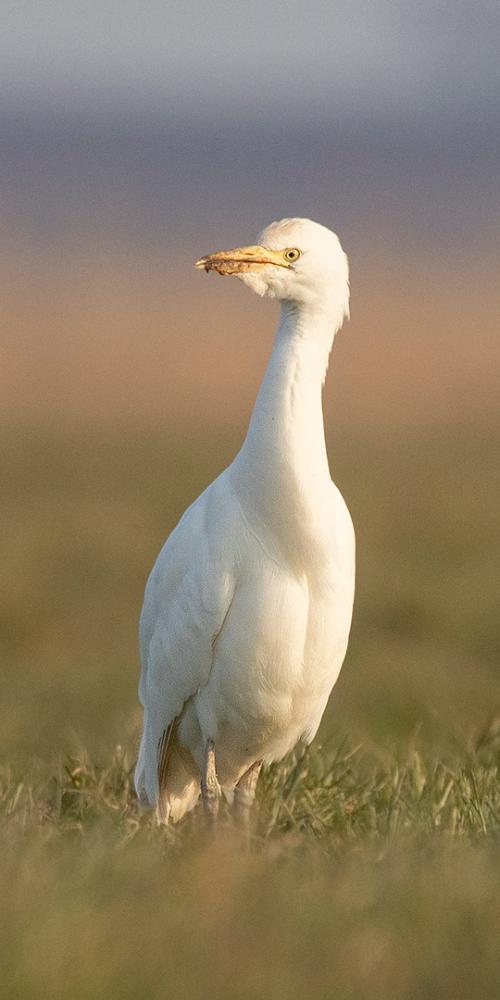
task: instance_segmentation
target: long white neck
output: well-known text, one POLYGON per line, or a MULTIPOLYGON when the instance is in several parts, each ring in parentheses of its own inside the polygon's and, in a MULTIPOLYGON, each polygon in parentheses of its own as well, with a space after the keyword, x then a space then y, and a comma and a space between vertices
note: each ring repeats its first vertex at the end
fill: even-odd
POLYGON ((316 518, 331 485, 325 441, 321 396, 334 334, 342 322, 343 314, 325 308, 300 306, 284 301, 273 351, 255 405, 246 439, 234 465, 239 498, 245 513, 259 520, 259 527, 276 532, 306 532, 316 518))

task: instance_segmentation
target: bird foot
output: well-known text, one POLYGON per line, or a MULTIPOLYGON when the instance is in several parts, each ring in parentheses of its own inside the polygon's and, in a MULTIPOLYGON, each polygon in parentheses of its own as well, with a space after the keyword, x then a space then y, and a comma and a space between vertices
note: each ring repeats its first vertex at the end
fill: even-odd
POLYGON ((204 769, 201 779, 201 794, 206 817, 208 822, 212 824, 217 821, 219 810, 221 791, 216 772, 215 745, 213 739, 209 738, 206 743, 204 769))
POLYGON ((248 837, 250 832, 251 809, 255 799, 257 783, 262 765, 262 761, 257 761, 250 766, 240 779, 235 788, 233 810, 236 823, 247 832, 248 837))

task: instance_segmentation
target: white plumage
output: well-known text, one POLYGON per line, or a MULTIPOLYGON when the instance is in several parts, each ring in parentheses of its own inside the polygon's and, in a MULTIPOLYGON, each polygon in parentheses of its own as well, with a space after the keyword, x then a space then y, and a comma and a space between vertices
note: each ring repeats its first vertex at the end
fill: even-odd
POLYGON ((309 743, 316 733, 331 690, 339 674, 347 646, 354 591, 354 533, 347 507, 330 477, 324 435, 321 394, 333 338, 349 311, 348 261, 335 234, 310 220, 289 219, 271 224, 260 236, 258 245, 206 256, 196 266, 236 275, 257 293, 281 300, 281 317, 273 350, 254 408, 246 440, 233 462, 187 510, 161 550, 146 587, 140 630, 142 670, 139 695, 144 708, 144 727, 136 773, 137 794, 142 805, 158 806, 161 818, 177 820, 198 801, 201 780, 205 792, 214 751, 218 782, 230 792, 258 762, 279 760, 301 739, 309 743))

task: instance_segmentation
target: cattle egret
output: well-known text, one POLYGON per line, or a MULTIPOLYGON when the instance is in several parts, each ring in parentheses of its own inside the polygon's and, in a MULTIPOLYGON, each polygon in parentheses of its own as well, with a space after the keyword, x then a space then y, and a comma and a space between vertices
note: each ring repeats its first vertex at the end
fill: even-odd
POLYGON ((140 626, 142 671, 139 692, 144 711, 144 727, 135 777, 140 804, 156 808, 161 821, 177 821, 196 804, 200 791, 208 819, 217 818, 221 789, 233 800, 237 816, 247 822, 261 765, 281 759, 301 740, 308 744, 316 733, 347 648, 354 594, 355 556, 354 531, 346 504, 330 477, 324 434, 321 395, 333 339, 349 310, 348 261, 336 234, 313 221, 295 218, 274 222, 261 233, 257 244, 201 257, 195 267, 235 276, 256 293, 280 300, 281 316, 271 357, 255 405, 246 438, 234 461, 187 510, 161 550, 146 587, 140 626))

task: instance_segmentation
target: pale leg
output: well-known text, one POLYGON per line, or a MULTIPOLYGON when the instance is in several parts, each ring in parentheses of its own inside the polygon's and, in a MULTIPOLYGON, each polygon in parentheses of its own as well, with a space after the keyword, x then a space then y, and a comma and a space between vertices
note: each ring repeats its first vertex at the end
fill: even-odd
POLYGON ((208 739, 206 743, 205 754, 204 769, 201 778, 201 792, 206 818, 214 824, 218 817, 220 797, 221 791, 217 777, 215 757, 215 745, 213 739, 208 739))
POLYGON ((237 824, 248 830, 250 822, 250 811, 255 798, 256 788, 259 775, 262 765, 262 761, 257 761, 249 767, 247 771, 243 774, 235 788, 234 795, 234 813, 237 824))

